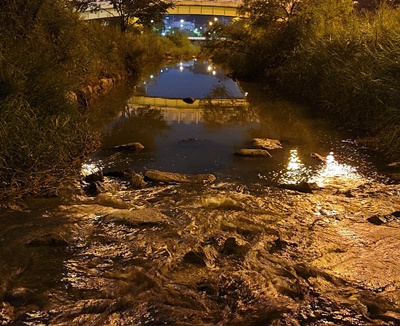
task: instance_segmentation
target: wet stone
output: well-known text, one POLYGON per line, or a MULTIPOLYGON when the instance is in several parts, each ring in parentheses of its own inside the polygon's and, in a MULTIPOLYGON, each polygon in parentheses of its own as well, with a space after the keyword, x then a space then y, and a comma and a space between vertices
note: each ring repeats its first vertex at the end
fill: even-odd
POLYGON ((116 196, 111 195, 113 194, 107 193, 101 193, 95 198, 94 202, 100 205, 105 206, 122 209, 128 209, 129 207, 128 203, 127 203, 116 196))
POLYGON ((316 152, 312 153, 311 152, 311 157, 312 157, 321 162, 326 162, 326 158, 321 155, 318 153, 314 153, 316 152))
POLYGON ((104 216, 103 220, 107 222, 111 222, 123 224, 128 225, 133 227, 138 226, 151 226, 158 225, 162 224, 166 222, 167 216, 155 209, 149 208, 144 209, 130 210, 119 209, 104 216))
POLYGON ((301 183, 293 184, 280 184, 279 187, 282 188, 286 189, 293 190, 305 193, 313 193, 313 190, 318 190, 319 188, 316 184, 312 183, 304 182, 299 182, 301 183))
POLYGON ((387 165, 389 167, 396 168, 400 168, 400 162, 393 162, 387 165))
POLYGON ((151 180, 156 182, 171 183, 178 183, 201 184, 206 184, 214 182, 216 178, 213 174, 184 174, 168 172, 161 171, 155 170, 149 170, 145 172, 145 177, 151 180))
POLYGON ((103 181, 104 179, 103 172, 100 170, 98 171, 88 175, 85 177, 85 181, 88 183, 93 183, 99 181, 103 181))
POLYGON ((91 197, 95 197, 99 195, 100 193, 104 192, 104 189, 102 185, 99 181, 95 181, 97 182, 93 182, 88 185, 85 190, 86 190, 86 194, 91 197))
POLYGON ((263 149, 240 149, 240 150, 234 153, 234 154, 238 156, 251 157, 272 157, 272 156, 267 150, 263 149))
POLYGON ((282 146, 279 140, 274 139, 270 139, 254 138, 252 144, 255 148, 263 149, 268 150, 281 149, 282 147, 282 146))
POLYGON ((132 150, 138 152, 145 148, 144 147, 141 143, 137 142, 133 142, 129 143, 120 145, 114 147, 114 149, 119 150, 132 150))
POLYGON ((136 189, 144 188, 147 184, 144 180, 142 176, 134 172, 131 174, 130 181, 129 179, 131 188, 136 189))
POLYGON ((383 215, 377 214, 378 215, 374 215, 368 218, 367 221, 375 225, 381 225, 387 223, 388 221, 387 217, 383 215))

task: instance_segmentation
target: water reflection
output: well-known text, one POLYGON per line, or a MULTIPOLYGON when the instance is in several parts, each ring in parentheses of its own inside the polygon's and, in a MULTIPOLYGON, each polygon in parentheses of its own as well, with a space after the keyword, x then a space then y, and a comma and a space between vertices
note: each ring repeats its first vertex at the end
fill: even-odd
POLYGON ((128 106, 126 106, 124 110, 120 113, 119 117, 107 126, 104 133, 103 143, 105 144, 105 147, 114 147, 114 146, 131 142, 137 139, 141 139, 142 142, 151 143, 155 135, 160 134, 164 131, 170 129, 163 115, 159 110, 147 107, 141 107, 133 109, 128 106))
POLYGON ((136 96, 144 96, 153 98, 176 99, 182 99, 188 97, 192 97, 196 99, 225 99, 227 98, 244 99, 244 95, 238 84, 226 75, 223 71, 211 66, 208 62, 201 62, 195 60, 187 62, 182 62, 174 66, 165 67, 159 71, 157 75, 145 80, 136 87, 136 96))
POLYGON ((350 183, 354 186, 356 181, 362 181, 363 177, 357 172, 356 168, 346 164, 342 164, 336 161, 333 153, 332 152, 326 157, 326 161, 322 168, 315 173, 311 179, 311 181, 316 183, 322 187, 328 185, 332 182, 336 184, 339 182, 344 183, 350 183))
POLYGON ((295 149, 290 150, 290 155, 287 166, 279 180, 280 183, 289 184, 294 184, 302 182, 307 182, 309 178, 311 172, 301 161, 298 155, 298 151, 299 150, 295 149))
POLYGON ((182 173, 196 173, 213 172, 232 166, 234 148, 242 146, 244 139, 249 139, 251 130, 257 129, 259 124, 258 113, 247 105, 246 99, 239 85, 215 67, 206 62, 199 62, 195 60, 163 68, 150 75, 135 88, 134 95, 128 101, 115 120, 105 128, 103 142, 105 150, 97 154, 95 159, 107 167, 130 168, 140 171, 149 168, 153 168, 182 173), (139 153, 112 153, 112 147, 129 142, 140 142, 146 148, 139 153), (188 103, 182 99, 194 98, 194 103, 188 103))
POLYGON ((106 166, 113 164, 119 168, 131 168, 139 172, 151 168, 183 173, 220 173, 220 177, 251 183, 259 182, 261 177, 267 184, 286 183, 315 182, 321 186, 336 182, 345 182, 361 178, 357 171, 349 165, 337 162, 333 154, 328 155, 323 164, 313 159, 310 153, 333 151, 338 160, 360 164, 359 154, 353 143, 341 142, 339 133, 319 117, 310 117, 306 108, 272 96, 264 89, 247 84, 239 84, 228 77, 217 67, 208 62, 199 62, 194 60, 164 67, 150 74, 135 87, 133 94, 124 104, 116 118, 103 129, 104 133, 103 143, 104 151, 96 154, 95 160, 106 166), (283 149, 273 151, 271 159, 241 158, 233 156, 237 150, 251 147, 253 138, 266 138, 277 139, 282 142, 283 149), (138 141, 146 148, 139 153, 111 151, 114 146, 138 141), (186 98, 193 98, 193 104, 182 100, 186 98))
POLYGON ((315 183, 320 187, 328 186, 334 184, 336 185, 341 184, 348 184, 352 183, 353 187, 355 182, 364 180, 362 176, 358 173, 356 168, 349 165, 337 162, 332 151, 326 157, 322 165, 317 165, 315 166, 311 165, 307 167, 301 160, 297 149, 291 149, 286 167, 279 172, 278 182, 285 184, 296 184, 302 182, 310 182, 315 183))

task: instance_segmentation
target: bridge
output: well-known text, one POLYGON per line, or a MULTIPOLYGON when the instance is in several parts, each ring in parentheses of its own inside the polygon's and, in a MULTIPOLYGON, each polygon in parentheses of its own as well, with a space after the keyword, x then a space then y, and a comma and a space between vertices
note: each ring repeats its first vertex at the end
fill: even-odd
POLYGON ((247 105, 247 102, 245 98, 214 99, 198 99, 193 103, 191 104, 185 103, 182 99, 168 98, 152 97, 146 96, 135 96, 129 100, 127 104, 134 105, 149 106, 153 107, 164 108, 184 109, 203 108, 208 106, 206 105, 212 105, 226 107, 242 107, 247 105))
MULTIPOLYGON (((168 14, 185 15, 201 15, 220 16, 235 17, 239 16, 237 9, 238 6, 242 4, 242 0, 189 0, 177 0, 175 4, 174 8, 169 9, 168 14)), ((118 13, 113 8, 108 1, 96 0, 96 5, 101 9, 97 10, 88 10, 82 13, 81 14, 84 20, 99 19, 117 17, 118 13)))

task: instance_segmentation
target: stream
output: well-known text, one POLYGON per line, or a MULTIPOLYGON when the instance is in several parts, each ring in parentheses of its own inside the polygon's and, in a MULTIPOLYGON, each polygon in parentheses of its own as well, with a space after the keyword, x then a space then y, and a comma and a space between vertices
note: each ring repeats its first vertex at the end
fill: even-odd
POLYGON ((81 179, 61 191, 59 198, 33 198, 19 209, 0 212, 0 325, 349 325, 400 325, 400 187, 395 177, 399 168, 388 166, 379 155, 370 151, 348 130, 339 127, 320 114, 281 98, 256 84, 236 82, 210 63, 193 60, 163 67, 131 87, 122 85, 93 106, 92 128, 102 133, 102 147, 83 164, 81 179), (213 175, 203 183, 161 182, 150 178, 148 172, 153 170, 186 176, 213 175), (271 140, 279 146, 261 155, 254 140, 271 140), (251 150, 249 155, 243 155, 242 149, 251 150))

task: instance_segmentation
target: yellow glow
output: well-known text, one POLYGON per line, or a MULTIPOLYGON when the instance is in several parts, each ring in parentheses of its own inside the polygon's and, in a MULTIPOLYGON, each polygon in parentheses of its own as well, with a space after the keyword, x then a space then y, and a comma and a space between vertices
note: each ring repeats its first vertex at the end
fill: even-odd
POLYGON ((281 176, 280 181, 282 183, 293 184, 308 180, 307 179, 307 177, 309 173, 309 171, 301 161, 298 155, 298 153, 297 149, 291 149, 290 152, 289 162, 288 162, 285 173, 281 176))

